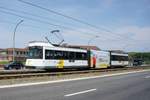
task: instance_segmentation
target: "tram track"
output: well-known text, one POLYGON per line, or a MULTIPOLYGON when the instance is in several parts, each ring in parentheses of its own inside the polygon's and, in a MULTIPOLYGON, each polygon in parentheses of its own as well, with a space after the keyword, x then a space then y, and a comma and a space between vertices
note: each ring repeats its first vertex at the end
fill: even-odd
POLYGON ((150 68, 149 66, 146 66, 142 67, 126 67, 122 68, 106 69, 98 69, 82 70, 67 70, 56 72, 52 71, 54 72, 48 71, 35 71, 37 70, 33 71, 17 71, 9 72, 5 71, 7 72, 3 72, 1 73, 0 71, 0 80, 9 79, 25 78, 34 77, 50 76, 57 76, 64 75, 79 74, 93 73, 102 72, 108 72, 123 71, 128 70, 130 71, 135 70, 139 70, 146 69, 150 68))

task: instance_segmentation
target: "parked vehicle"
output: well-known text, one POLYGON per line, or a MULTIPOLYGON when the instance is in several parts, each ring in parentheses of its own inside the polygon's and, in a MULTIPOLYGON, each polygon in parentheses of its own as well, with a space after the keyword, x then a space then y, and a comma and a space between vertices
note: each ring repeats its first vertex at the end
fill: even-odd
POLYGON ((141 59, 134 59, 133 62, 133 66, 141 66, 143 64, 143 60, 141 59))
POLYGON ((4 65, 4 69, 6 70, 15 69, 23 69, 25 67, 21 62, 17 62, 15 61, 16 62, 12 62, 8 64, 4 65))

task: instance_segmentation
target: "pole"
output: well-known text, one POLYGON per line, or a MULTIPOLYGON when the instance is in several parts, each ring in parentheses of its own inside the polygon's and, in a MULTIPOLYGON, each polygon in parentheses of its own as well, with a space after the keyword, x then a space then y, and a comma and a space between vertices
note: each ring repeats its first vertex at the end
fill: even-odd
POLYGON ((15 27, 13 37, 13 63, 15 60, 15 37, 17 28, 19 25, 20 24, 24 21, 22 20, 18 22, 15 27))

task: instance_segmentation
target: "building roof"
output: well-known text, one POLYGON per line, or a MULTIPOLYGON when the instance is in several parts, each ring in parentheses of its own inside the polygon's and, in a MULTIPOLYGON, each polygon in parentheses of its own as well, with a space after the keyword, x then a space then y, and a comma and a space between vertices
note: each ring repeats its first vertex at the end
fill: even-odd
POLYGON ((0 48, 0 51, 3 51, 5 49, 0 48))
MULTIPOLYGON (((27 48, 15 48, 16 51, 27 51, 29 49, 27 48)), ((7 48, 4 50, 11 51, 14 49, 12 48, 7 48)))
POLYGON ((96 46, 92 46, 84 45, 65 45, 64 47, 77 48, 84 49, 88 49, 86 50, 90 49, 95 50, 99 50, 101 49, 96 46))

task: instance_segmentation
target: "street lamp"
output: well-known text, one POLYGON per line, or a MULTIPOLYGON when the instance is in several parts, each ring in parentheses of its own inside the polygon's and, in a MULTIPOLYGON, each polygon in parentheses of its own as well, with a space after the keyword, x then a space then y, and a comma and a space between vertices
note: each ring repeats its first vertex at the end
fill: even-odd
POLYGON ((14 30, 13 37, 13 63, 15 60, 15 37, 17 28, 19 25, 20 24, 24 21, 22 20, 20 20, 16 25, 14 30))
POLYGON ((89 46, 93 39, 94 40, 96 38, 100 37, 99 36, 95 36, 91 38, 88 42, 88 46, 89 46))

